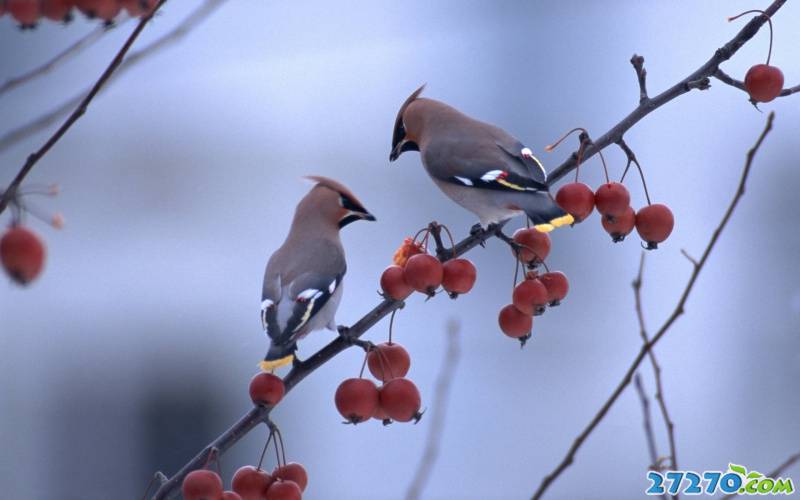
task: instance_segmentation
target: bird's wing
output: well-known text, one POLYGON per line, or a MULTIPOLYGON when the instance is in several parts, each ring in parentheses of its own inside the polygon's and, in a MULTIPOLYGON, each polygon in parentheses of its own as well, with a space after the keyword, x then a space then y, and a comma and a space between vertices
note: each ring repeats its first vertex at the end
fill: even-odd
POLYGON ((277 305, 269 309, 265 315, 266 319, 267 332, 273 343, 281 345, 291 344, 303 328, 325 305, 334 294, 342 282, 344 272, 334 275, 310 272, 299 276, 290 284, 285 287, 283 296, 277 305))
POLYGON ((430 174, 438 180, 461 186, 510 192, 528 192, 547 191, 545 171, 529 150, 513 138, 505 140, 493 137, 480 141, 470 141, 463 139, 436 141, 427 146, 423 154, 423 160, 430 174))

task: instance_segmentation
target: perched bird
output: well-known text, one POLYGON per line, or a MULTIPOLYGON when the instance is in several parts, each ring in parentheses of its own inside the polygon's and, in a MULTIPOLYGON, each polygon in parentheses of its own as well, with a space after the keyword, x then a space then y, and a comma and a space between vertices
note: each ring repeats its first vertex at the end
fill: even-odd
POLYGON ((346 187, 334 180, 318 176, 309 176, 316 184, 298 204, 288 236, 282 245, 269 259, 264 276, 261 314, 262 324, 272 343, 260 367, 266 371, 293 361, 297 341, 312 331, 325 328, 336 330, 335 316, 342 294, 342 281, 346 271, 346 259, 339 232, 341 228, 357 220, 375 221, 374 217, 346 187))
POLYGON ((531 151, 518 140, 500 128, 474 119, 439 101, 419 97, 424 85, 408 97, 401 107, 396 118, 389 161, 394 161, 405 151, 419 151, 426 171, 441 190, 454 201, 477 215, 482 226, 505 221, 518 214, 525 212, 540 231, 549 231, 558 226, 572 223, 574 219, 560 208, 549 193, 544 168, 531 151))

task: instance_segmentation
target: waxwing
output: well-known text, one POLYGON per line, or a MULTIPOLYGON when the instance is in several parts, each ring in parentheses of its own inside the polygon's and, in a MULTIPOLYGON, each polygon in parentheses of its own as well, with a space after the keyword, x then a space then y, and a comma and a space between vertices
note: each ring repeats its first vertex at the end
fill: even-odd
POLYGON ((539 231, 549 231, 558 226, 573 223, 573 218, 558 207, 548 190, 545 170, 537 158, 518 140, 500 128, 474 119, 439 101, 420 97, 424 84, 404 102, 397 115, 393 133, 390 161, 394 161, 405 151, 419 151, 426 171, 440 189, 454 201, 477 215, 482 226, 502 222, 524 211, 539 231))
POLYGON ((270 339, 270 347, 260 367, 266 371, 293 361, 297 341, 312 331, 325 328, 336 330, 335 314, 342 296, 342 281, 346 271, 346 260, 339 233, 341 228, 357 220, 375 221, 375 217, 369 213, 351 191, 338 182, 324 177, 310 176, 315 185, 297 206, 289 233, 283 244, 269 259, 264 276, 261 313, 262 325, 270 339))

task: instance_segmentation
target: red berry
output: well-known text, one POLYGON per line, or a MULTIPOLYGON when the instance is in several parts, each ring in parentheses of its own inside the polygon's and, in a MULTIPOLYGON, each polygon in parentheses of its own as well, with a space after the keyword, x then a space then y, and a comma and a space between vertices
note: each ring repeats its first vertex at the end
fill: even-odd
POLYGON ((744 82, 745 87, 750 96, 753 101, 762 102, 767 102, 771 101, 779 95, 782 90, 784 82, 784 77, 782 71, 777 67, 764 64, 758 64, 751 67, 746 74, 744 82))
POLYGON ((498 320, 501 330, 508 336, 514 338, 519 338, 527 336, 531 332, 533 319, 532 315, 524 313, 517 309, 513 304, 509 304, 501 309, 498 320))
POLYGON ((548 292, 548 298, 551 306, 558 305, 567 295, 569 288, 567 277, 561 272, 556 271, 554 272, 550 272, 540 275, 538 278, 546 288, 548 292))
POLYGON ((657 244, 666 240, 672 231, 674 224, 674 218, 672 213, 666 205, 660 204, 653 204, 640 209, 636 216, 636 229, 642 239, 648 243, 648 249, 653 249, 657 248, 657 244))
POLYGON ((414 419, 418 420, 421 416, 419 412, 421 405, 421 399, 419 391, 413 382, 405 378, 395 378, 384 384, 380 390, 380 406, 391 419, 400 422, 407 422, 414 419))
POLYGON ((290 480, 274 481, 267 490, 266 493, 265 500, 301 500, 302 496, 302 491, 298 484, 290 480))
POLYGON ((221 479, 218 474, 210 470, 203 469, 201 470, 195 470, 189 473, 184 479, 182 485, 182 491, 185 500, 216 500, 223 495, 223 484, 221 479))
POLYGON ((251 380, 249 389, 251 400, 257 405, 274 406, 278 404, 285 394, 285 387, 281 378, 271 373, 258 373, 251 380))
POLYGON ((43 16, 54 21, 65 21, 69 19, 69 14, 74 4, 74 0, 41 0, 41 12, 43 16))
POLYGON ((531 315, 543 312, 543 308, 548 302, 548 292, 546 288, 539 279, 527 279, 518 284, 515 288, 512 295, 512 302, 515 308, 524 314, 531 315))
POLYGON ((550 252, 551 244, 549 236, 545 233, 532 228, 520 228, 513 235, 513 240, 523 247, 519 251, 519 259, 524 262, 535 265, 544 261, 550 252))
POLYGON ((301 491, 305 491, 308 481, 308 476, 306 470, 301 464, 294 462, 290 462, 274 470, 272 476, 275 478, 295 482, 300 487, 301 491))
POLYGON ((232 479, 231 488, 238 494, 244 498, 250 499, 261 497, 274 480, 272 476, 264 470, 248 465, 240 468, 236 471, 232 479))
POLYGON ((629 205, 624 213, 615 217, 602 216, 601 223, 604 229, 612 238, 613 242, 618 242, 623 241, 628 234, 632 231, 635 225, 635 212, 629 205))
POLYGON ((595 193, 595 204, 598 211, 603 215, 613 217, 623 215, 630 203, 630 196, 628 190, 623 184, 616 182, 610 182, 600 186, 595 193))
POLYGON ((415 290, 406 281, 404 277, 404 272, 403 268, 397 265, 391 265, 386 268, 381 276, 380 285, 385 295, 394 300, 404 300, 415 290))
POLYGON ((595 203, 595 195, 589 186, 583 183, 573 182, 562 186, 558 191, 556 195, 556 202, 563 210, 572 215, 576 223, 580 222, 588 217, 594 209, 595 203))
POLYGON ((6 0, 5 7, 13 18, 20 23, 21 26, 25 28, 31 28, 35 26, 41 14, 39 0, 6 0))
MULTIPOLYGON (((389 416, 383 408, 379 404, 376 408, 374 415, 373 413, 373 418, 382 421, 386 425, 392 422, 389 416)), ((380 393, 380 388, 379 391, 380 393)))
POLYGON ((123 7, 127 10, 130 16, 135 17, 143 16, 151 11, 156 5, 158 0, 122 0, 121 2, 123 7))
POLYGON ((467 259, 457 258, 446 261, 443 266, 443 275, 442 286, 452 297, 469 292, 473 287, 476 280, 477 272, 473 263, 467 259))
POLYGON ((364 421, 372 417, 378 404, 378 390, 374 383, 370 380, 362 378, 351 378, 342 382, 337 389, 335 396, 335 403, 338 410, 343 417, 350 423, 356 424, 364 421))
POLYGON ((390 343, 386 342, 378 345, 367 354, 367 362, 369 370, 375 378, 384 382, 395 378, 404 377, 408 372, 411 361, 408 353, 399 343, 390 343))
POLYGON ((237 493, 232 491, 225 491, 220 499, 225 500, 243 500, 241 496, 237 493))
POLYGON ((443 276, 443 267, 440 261, 436 258, 426 253, 411 255, 406 264, 404 270, 404 277, 406 282, 416 291, 432 295, 442 282, 443 276))
POLYGON ((43 267, 45 256, 45 248, 39 237, 32 231, 22 226, 16 225, 7 230, 0 241, 0 261, 8 274, 15 282, 24 285, 35 279, 40 273, 43 267))

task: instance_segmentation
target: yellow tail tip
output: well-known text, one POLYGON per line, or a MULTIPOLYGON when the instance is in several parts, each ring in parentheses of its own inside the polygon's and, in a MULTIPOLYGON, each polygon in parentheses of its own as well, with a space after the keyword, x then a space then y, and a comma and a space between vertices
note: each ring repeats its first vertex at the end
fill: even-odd
POLYGON ((293 354, 284 357, 276 360, 265 360, 260 362, 258 366, 262 371, 267 372, 286 365, 292 362, 294 358, 293 354))
POLYGON ((555 227, 559 227, 563 225, 573 224, 575 221, 574 217, 570 213, 565 215, 557 218, 550 221, 550 223, 555 227))
POLYGON ((551 224, 547 223, 543 223, 545 224, 539 224, 534 226, 534 228, 540 232, 542 232, 547 233, 551 231, 556 228, 551 224))

